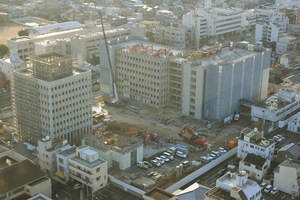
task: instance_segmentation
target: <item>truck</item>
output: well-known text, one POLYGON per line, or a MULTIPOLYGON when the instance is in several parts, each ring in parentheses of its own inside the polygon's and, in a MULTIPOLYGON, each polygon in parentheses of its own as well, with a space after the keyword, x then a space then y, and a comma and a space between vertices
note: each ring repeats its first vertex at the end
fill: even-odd
POLYGON ((229 140, 225 146, 225 149, 229 150, 232 149, 237 146, 238 142, 235 140, 230 140, 230 142, 229 140))

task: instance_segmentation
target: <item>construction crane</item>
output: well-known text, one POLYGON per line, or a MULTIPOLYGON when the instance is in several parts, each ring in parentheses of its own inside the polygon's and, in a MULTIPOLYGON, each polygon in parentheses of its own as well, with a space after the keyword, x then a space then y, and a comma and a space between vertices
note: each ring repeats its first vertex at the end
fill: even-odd
POLYGON ((117 91, 117 89, 114 75, 111 62, 109 52, 107 40, 104 27, 103 23, 103 19, 102 14, 103 13, 99 12, 100 19, 101 21, 101 25, 104 39, 106 50, 106 51, 108 58, 109 66, 112 79, 113 87, 113 98, 111 102, 113 104, 118 104, 119 102, 117 91))
POLYGON ((208 139, 206 137, 202 136, 198 136, 191 131, 188 127, 186 127, 182 129, 180 133, 178 133, 179 136, 187 140, 193 141, 192 142, 192 144, 203 146, 208 144, 208 139), (188 138, 183 135, 186 133, 187 133, 192 137, 188 138))

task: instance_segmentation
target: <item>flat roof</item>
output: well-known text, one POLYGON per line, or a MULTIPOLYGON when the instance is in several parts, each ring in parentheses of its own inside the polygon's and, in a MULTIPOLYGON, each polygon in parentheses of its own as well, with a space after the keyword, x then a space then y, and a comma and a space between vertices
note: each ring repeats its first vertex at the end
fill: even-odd
POLYGON ((15 189, 30 183, 47 176, 47 174, 40 169, 38 167, 28 160, 23 160, 25 161, 22 161, 0 170, 0 194, 4 194, 15 189))
POLYGON ((296 160, 288 159, 279 164, 279 166, 289 167, 292 168, 296 168, 296 171, 299 172, 300 170, 300 161, 296 160))
POLYGON ((151 190, 150 191, 145 193, 144 195, 150 197, 154 198, 152 199, 163 200, 168 200, 173 197, 174 197, 174 195, 168 192, 167 192, 164 190, 157 188, 155 188, 151 190))
POLYGON ((93 154, 97 154, 97 152, 91 149, 88 149, 84 150, 81 152, 90 156, 95 155, 93 154))

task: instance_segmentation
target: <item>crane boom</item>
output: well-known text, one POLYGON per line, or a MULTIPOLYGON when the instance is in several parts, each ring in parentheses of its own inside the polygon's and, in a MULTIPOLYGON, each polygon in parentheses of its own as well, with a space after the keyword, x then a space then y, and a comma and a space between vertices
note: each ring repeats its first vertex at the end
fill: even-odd
POLYGON ((111 74, 113 85, 113 94, 114 98, 112 99, 112 103, 115 104, 119 102, 118 96, 117 93, 117 89, 114 75, 111 62, 110 57, 108 46, 106 35, 103 23, 102 13, 100 12, 99 12, 101 23, 102 30, 105 44, 106 50, 106 51, 108 58, 109 66, 111 74))

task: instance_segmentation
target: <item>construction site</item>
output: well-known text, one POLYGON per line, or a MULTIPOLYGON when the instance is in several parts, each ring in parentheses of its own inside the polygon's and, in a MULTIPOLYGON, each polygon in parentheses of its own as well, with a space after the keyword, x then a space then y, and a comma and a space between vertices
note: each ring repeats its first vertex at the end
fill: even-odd
POLYGON ((107 158, 110 169, 109 173, 121 180, 146 191, 156 187, 165 188, 206 164, 206 162, 200 158, 210 154, 213 150, 217 150, 221 147, 229 150, 238 144, 234 139, 239 135, 244 126, 242 119, 238 121, 233 121, 225 125, 221 123, 206 121, 195 120, 190 118, 183 117, 176 111, 172 109, 166 109, 160 110, 146 106, 141 104, 132 106, 138 108, 138 111, 130 109, 133 104, 123 104, 118 106, 105 104, 105 98, 97 97, 98 106, 101 107, 101 114, 97 113, 93 114, 99 119, 94 122, 94 128, 93 135, 84 140, 86 144, 102 150, 102 157, 107 158), (182 152, 188 156, 181 157, 174 153, 174 160, 170 160, 159 166, 140 167, 136 166, 138 161, 147 161, 153 164, 153 160, 157 159, 165 152, 173 153, 169 149, 175 149, 182 152), (118 161, 122 156, 125 161, 118 161), (183 167, 183 163, 189 164, 183 167))

